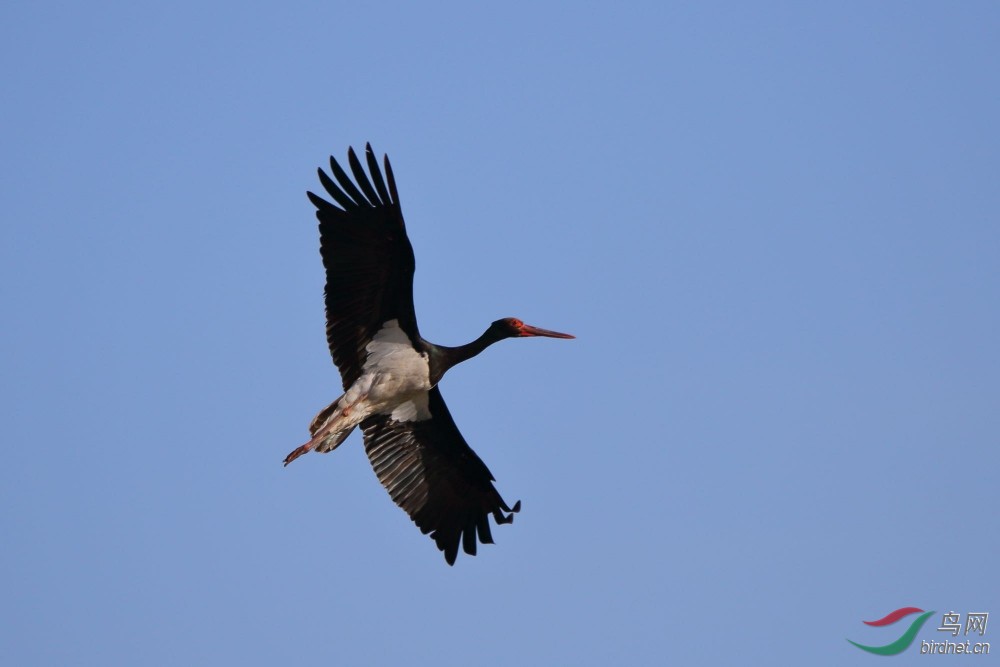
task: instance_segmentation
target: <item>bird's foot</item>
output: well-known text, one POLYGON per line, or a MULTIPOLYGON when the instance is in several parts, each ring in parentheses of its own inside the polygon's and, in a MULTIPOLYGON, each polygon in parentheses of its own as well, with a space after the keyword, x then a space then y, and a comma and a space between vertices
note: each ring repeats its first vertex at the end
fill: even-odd
POLYGON ((303 454, 307 453, 313 449, 316 441, 314 439, 300 446, 288 454, 284 460, 284 466, 286 466, 303 454))

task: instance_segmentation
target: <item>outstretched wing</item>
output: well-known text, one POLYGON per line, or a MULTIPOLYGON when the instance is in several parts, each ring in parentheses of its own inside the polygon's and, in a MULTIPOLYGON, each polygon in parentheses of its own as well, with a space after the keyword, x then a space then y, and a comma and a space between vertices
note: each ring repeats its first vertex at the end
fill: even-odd
POLYGON ((325 291, 328 344, 335 363, 341 373, 345 391, 358 378, 366 357, 366 345, 385 322, 394 319, 413 342, 419 339, 412 297, 412 288, 415 265, 413 251, 406 233, 392 170, 387 155, 384 160, 385 181, 371 147, 367 143, 365 155, 371 177, 367 175, 352 148, 348 152, 348 163, 355 180, 356 185, 332 156, 329 160, 334 181, 321 169, 317 170, 321 183, 336 205, 310 192, 307 196, 317 208, 321 245, 320 249, 327 276, 325 291))
POLYGON ((418 421, 397 421, 384 414, 375 415, 362 422, 366 452, 379 479, 395 503, 407 513, 424 534, 430 534, 450 565, 455 562, 460 542, 467 554, 476 555, 477 539, 484 544, 493 543, 489 520, 491 513, 498 524, 510 523, 520 507, 519 501, 510 509, 493 486, 494 478, 486 466, 465 441, 451 417, 438 388, 434 387, 428 393, 429 419, 418 421))

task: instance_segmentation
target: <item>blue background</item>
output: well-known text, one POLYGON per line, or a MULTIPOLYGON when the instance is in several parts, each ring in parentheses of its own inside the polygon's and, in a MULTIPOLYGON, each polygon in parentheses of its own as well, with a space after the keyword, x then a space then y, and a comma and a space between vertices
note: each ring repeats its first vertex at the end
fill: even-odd
POLYGON ((917 639, 953 639, 935 629, 945 611, 998 613, 997 443, 1000 426, 1000 39, 1000 8, 993 2, 721 3, 230 3, 30 3, 14 0, 0 8, 0 128, 3 463, 0 486, 0 663, 13 665, 354 664, 867 664, 877 660, 845 642, 888 644, 906 628, 862 625, 904 605, 936 611, 917 639), (318 188, 314 168, 367 141, 391 156, 417 260, 415 298, 423 335, 437 343, 462 344, 502 315, 578 335, 578 341, 506 341, 448 375, 441 388, 464 435, 492 469, 504 497, 525 502, 514 524, 493 530, 497 543, 451 568, 379 487, 356 435, 332 455, 309 455, 283 470, 281 458, 306 438, 310 417, 340 392, 326 346, 316 223, 304 190, 318 188))

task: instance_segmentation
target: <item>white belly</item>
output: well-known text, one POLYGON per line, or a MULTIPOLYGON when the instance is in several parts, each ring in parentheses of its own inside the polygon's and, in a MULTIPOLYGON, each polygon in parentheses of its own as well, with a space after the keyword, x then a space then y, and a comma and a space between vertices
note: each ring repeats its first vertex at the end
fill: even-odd
POLYGON ((351 420, 356 424, 372 414, 384 413, 399 421, 423 420, 430 417, 427 407, 427 393, 431 387, 429 377, 429 362, 427 354, 415 350, 406 334, 400 329, 396 320, 389 320, 367 345, 368 356, 359 379, 345 392, 344 405, 350 406, 351 420))

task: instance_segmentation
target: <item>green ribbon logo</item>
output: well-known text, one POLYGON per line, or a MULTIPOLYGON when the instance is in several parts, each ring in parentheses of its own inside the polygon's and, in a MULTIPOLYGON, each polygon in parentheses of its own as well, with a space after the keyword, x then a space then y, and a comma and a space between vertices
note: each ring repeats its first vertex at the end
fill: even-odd
POLYGON ((934 611, 923 612, 923 610, 915 607, 905 607, 896 610, 876 621, 864 621, 865 624, 873 626, 884 626, 892 624, 904 617, 914 613, 922 613, 911 624, 907 630, 895 642, 882 646, 868 646, 846 639, 849 643, 867 652, 879 655, 898 655, 912 644, 917 634, 929 617, 933 615, 934 611))

